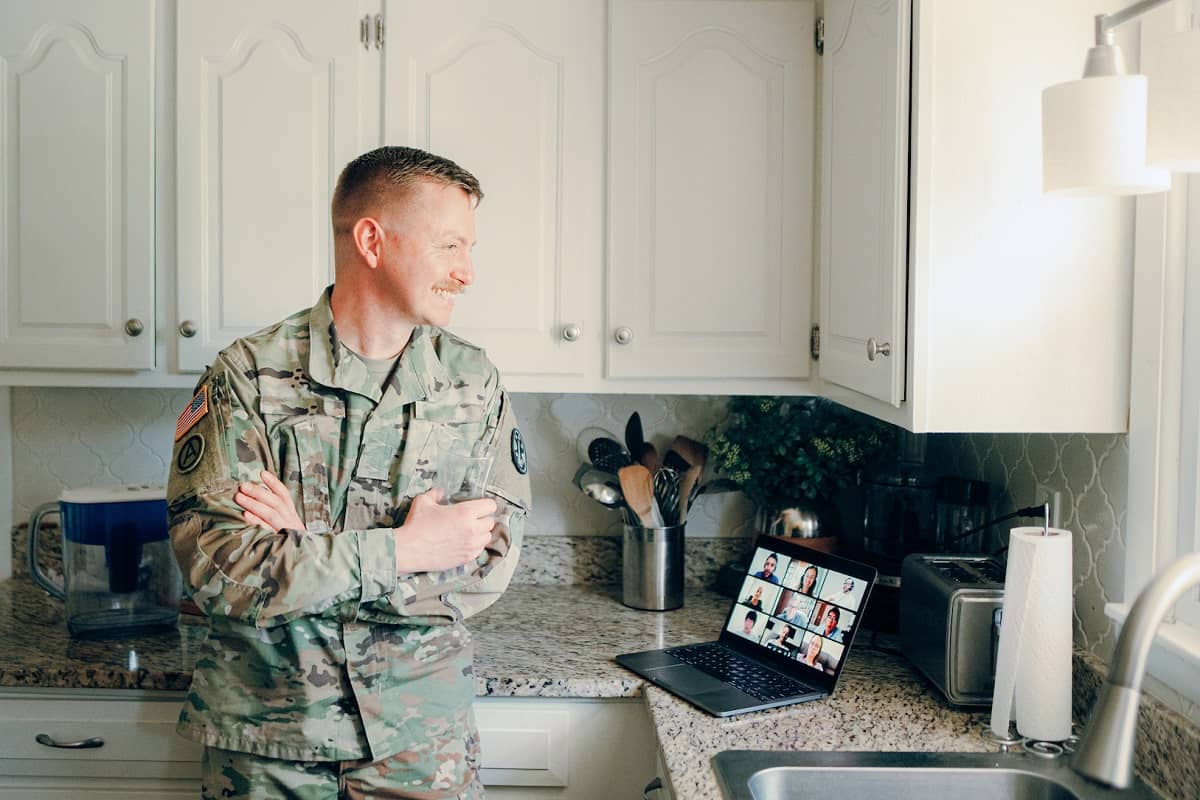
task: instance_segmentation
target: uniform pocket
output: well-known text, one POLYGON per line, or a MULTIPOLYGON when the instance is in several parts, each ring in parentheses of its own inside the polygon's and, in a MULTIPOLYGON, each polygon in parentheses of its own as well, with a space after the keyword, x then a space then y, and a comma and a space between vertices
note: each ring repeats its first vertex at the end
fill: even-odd
POLYGON ((304 520, 307 531, 311 533, 325 533, 332 530, 331 492, 331 465, 335 464, 339 455, 340 420, 328 417, 311 416, 301 418, 289 426, 294 436, 296 457, 294 465, 289 465, 298 475, 301 489, 298 507, 304 520))

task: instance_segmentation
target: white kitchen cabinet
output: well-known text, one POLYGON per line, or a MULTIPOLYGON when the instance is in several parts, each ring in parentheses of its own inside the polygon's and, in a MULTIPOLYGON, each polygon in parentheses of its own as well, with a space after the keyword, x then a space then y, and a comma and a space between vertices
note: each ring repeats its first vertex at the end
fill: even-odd
POLYGON ((655 769, 656 739, 642 698, 593 700, 557 698, 479 698, 474 705, 481 737, 482 759, 481 775, 489 800, 607 800, 638 797, 655 769))
POLYGON ((102 4, 73 0, 49 0, 35 3, 5 2, 0 42, 0 186, 0 366, 12 368, 92 370, 133 370, 154 368, 154 183, 155 41, 153 0, 116 0, 102 4))
MULTIPOLYGON (((122 800, 129 797, 150 800, 193 800, 197 796, 203 747, 174 733, 182 697, 179 693, 114 690, 49 690, 7 689, 0 691, 0 800, 77 800, 82 797, 122 800), (41 733, 60 743, 96 739, 100 746, 85 748, 56 748, 36 741, 41 733)), ((640 699, 591 700, 546 698, 479 698, 475 704, 482 751, 481 777, 492 800, 607 800, 614 797, 637 797, 655 766, 655 741, 644 704, 640 699)))
POLYGON ((615 0, 611 5, 606 372, 613 388, 637 388, 623 379, 805 379, 810 371, 808 333, 812 308, 812 239, 815 100, 814 4, 810 2, 727 2, 664 0, 615 0))
POLYGON ((837 401, 918 432, 1118 432, 1127 429, 1132 270, 1132 200, 1115 198, 1064 199, 1041 194, 1040 96, 1046 86, 1077 77, 1090 40, 1094 4, 1079 0, 1049 4, 1020 0, 1000 16, 977 4, 938 0, 865 3, 857 0, 827 0, 825 95, 823 99, 827 140, 822 149, 823 172, 829 182, 823 201, 822 281, 828 301, 822 312, 821 393, 837 401), (903 78, 896 80, 911 19, 912 45, 909 169, 892 167, 905 131, 892 107, 903 107, 903 78), (891 355, 868 361, 869 338, 891 345, 891 355), (844 63, 842 54, 866 50, 874 54, 844 63), (904 196, 908 197, 907 231, 900 223, 904 196), (907 249, 907 286, 898 266, 907 249), (855 283, 861 283, 861 307, 854 305, 855 283), (1037 19, 1037 36, 1031 39, 1028 20, 1037 19), (845 197, 843 183, 864 197, 845 197), (847 366, 857 348, 858 368, 847 366), (896 321, 905 318, 903 342, 896 321), (897 385, 904 375, 903 402, 897 385))
POLYGON ((596 374, 601 337, 599 293, 603 240, 605 6, 589 0, 452 0, 384 0, 388 31, 385 49, 384 123, 387 143, 419 147, 453 159, 478 176, 486 196, 477 213, 478 244, 473 252, 475 284, 457 303, 451 329, 485 348, 510 383, 555 376, 560 391, 596 374))
POLYGON ((177 262, 176 269, 178 361, 181 371, 199 371, 231 340, 255 331, 313 303, 333 278, 329 202, 342 167, 377 142, 367 121, 376 107, 380 57, 370 29, 365 46, 360 27, 364 17, 353 3, 331 3, 320 0, 180 0, 177 15, 177 262))
POLYGON ((121 800, 132 797, 147 800, 194 800, 198 793, 202 747, 174 734, 181 698, 178 694, 149 692, 37 690, 7 689, 0 693, 0 800, 77 800, 82 797, 121 800), (93 748, 59 748, 36 741, 41 734, 60 744, 92 740, 93 748))
POLYGON ((899 407, 904 391, 908 199, 908 133, 909 17, 897 3, 832 2, 825 5, 824 30, 820 229, 821 233, 820 372, 823 379, 899 407), (875 341, 875 358, 863 357, 870 341, 875 341))

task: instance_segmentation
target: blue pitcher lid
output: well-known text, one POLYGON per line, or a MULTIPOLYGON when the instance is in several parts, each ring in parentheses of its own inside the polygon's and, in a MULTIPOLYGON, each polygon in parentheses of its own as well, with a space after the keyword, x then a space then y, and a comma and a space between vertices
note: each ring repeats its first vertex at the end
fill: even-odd
POLYGON ((64 503, 87 504, 122 502, 131 502, 165 500, 166 496, 165 486, 141 485, 127 485, 108 487, 94 487, 64 490, 58 500, 64 503))

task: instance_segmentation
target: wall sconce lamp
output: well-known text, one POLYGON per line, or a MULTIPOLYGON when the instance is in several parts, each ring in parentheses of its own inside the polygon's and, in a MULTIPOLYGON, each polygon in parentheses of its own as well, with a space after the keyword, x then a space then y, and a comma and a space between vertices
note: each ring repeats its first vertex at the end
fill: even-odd
POLYGON ((1049 87, 1042 92, 1043 155, 1043 190, 1048 194, 1075 196, 1092 195, 1130 195, 1164 191, 1170 187, 1170 172, 1200 172, 1200 28, 1200 13, 1194 12, 1188 30, 1168 35, 1163 42, 1147 48, 1141 59, 1147 75, 1128 75, 1121 49, 1114 44, 1114 28, 1172 0, 1143 0, 1118 12, 1095 16, 1095 45, 1088 51, 1083 78, 1049 87))

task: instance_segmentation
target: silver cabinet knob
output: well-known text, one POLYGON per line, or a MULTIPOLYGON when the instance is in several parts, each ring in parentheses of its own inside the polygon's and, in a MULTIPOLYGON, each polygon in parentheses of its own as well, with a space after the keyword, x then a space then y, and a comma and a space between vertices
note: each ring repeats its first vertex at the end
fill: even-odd
POLYGON ((124 328, 125 332, 131 337, 138 337, 144 330, 144 325, 138 318, 131 318, 125 323, 124 328))
POLYGON ((562 339, 569 342, 577 341, 581 335, 581 327, 574 323, 563 326, 561 333, 562 339))
POLYGON ((623 326, 617 328, 614 332, 614 338, 617 343, 623 345, 629 344, 633 339, 633 331, 629 327, 623 326))
POLYGON ((867 354, 868 360, 874 361, 877 356, 889 357, 891 353, 891 344, 886 342, 879 343, 872 337, 867 340, 867 354))
POLYGON ((194 337, 198 331, 196 324, 190 320, 185 320, 179 325, 178 330, 181 336, 188 338, 194 337))

